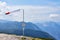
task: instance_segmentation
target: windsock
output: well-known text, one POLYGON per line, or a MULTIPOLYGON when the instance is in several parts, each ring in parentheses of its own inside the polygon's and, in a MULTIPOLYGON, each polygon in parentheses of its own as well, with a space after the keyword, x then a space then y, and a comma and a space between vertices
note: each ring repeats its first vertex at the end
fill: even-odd
POLYGON ((9 11, 5 13, 5 15, 9 15, 8 14, 20 11, 20 9, 16 9, 18 10, 10 11, 9 13, 9 11))

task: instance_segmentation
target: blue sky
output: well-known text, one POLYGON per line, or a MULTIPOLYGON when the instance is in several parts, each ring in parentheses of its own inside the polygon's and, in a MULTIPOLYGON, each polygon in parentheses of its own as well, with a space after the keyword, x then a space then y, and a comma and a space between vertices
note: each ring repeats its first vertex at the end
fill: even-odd
MULTIPOLYGON (((60 13, 60 0, 1 0, 0 3, 0 7, 1 11, 0 15, 1 13, 0 18, 0 19, 4 19, 11 20, 20 21, 21 18, 22 20, 22 16, 21 15, 23 14, 18 13, 19 14, 15 13, 14 15, 14 13, 10 15, 8 15, 8 18, 6 15, 2 14, 7 11, 12 11, 18 9, 24 9, 25 10, 24 14, 25 12, 25 16, 23 17, 25 17, 25 21, 58 21, 59 23, 60 19, 60 15, 59 17, 60 13), (28 18, 27 19, 27 17, 28 17, 28 18)), ((22 13, 22 11, 20 12, 22 13)))
POLYGON ((56 5, 60 6, 60 0, 0 0, 4 2, 4 1, 8 3, 8 5, 53 5, 56 6, 56 5), (51 3, 52 3, 53 4, 51 4, 51 3))

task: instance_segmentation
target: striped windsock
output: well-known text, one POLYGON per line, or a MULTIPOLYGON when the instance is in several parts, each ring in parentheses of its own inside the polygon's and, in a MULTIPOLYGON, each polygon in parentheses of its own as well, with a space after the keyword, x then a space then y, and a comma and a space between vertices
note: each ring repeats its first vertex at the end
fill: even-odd
POLYGON ((7 15, 11 13, 17 12, 21 10, 19 9, 12 11, 9 12, 9 11, 5 13, 7 15))

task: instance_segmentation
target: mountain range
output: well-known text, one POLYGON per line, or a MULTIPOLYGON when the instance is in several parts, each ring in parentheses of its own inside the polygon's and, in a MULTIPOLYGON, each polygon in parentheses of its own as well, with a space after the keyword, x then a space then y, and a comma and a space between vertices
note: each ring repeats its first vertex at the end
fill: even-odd
MULTIPOLYGON (((60 29, 59 31, 60 27, 60 23, 56 22, 48 21, 50 22, 43 22, 39 23, 41 22, 37 23, 27 22, 23 22, 25 23, 24 36, 36 37, 45 38, 57 38, 55 39, 59 40, 60 36, 59 33, 60 35, 60 29)), ((12 21, 0 20, 0 33, 15 34, 18 35, 23 35, 23 32, 22 27, 23 29, 22 24, 22 22, 12 21)))
POLYGON ((46 22, 40 22, 42 23, 38 22, 40 23, 35 23, 36 25, 46 32, 50 34, 58 40, 60 40, 59 37, 60 39, 60 22, 58 22, 48 21, 46 22))

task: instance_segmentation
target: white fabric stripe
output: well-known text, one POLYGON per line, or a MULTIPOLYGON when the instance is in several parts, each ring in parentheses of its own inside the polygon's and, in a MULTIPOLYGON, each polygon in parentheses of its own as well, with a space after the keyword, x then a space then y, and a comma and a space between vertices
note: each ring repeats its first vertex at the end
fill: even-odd
POLYGON ((16 9, 18 10, 11 11, 10 13, 14 13, 15 12, 20 11, 20 9, 16 9))

